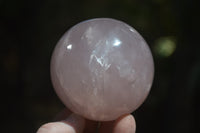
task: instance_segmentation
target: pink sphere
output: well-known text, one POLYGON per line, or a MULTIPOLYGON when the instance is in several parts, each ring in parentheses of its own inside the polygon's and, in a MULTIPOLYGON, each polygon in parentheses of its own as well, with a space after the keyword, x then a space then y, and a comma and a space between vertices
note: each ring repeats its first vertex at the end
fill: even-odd
POLYGON ((88 119, 99 121, 105 121, 114 120, 121 116, 121 115, 131 113, 141 105, 149 93, 152 83, 154 72, 154 68, 153 59, 149 47, 139 33, 135 29, 123 22, 114 19, 106 18, 98 18, 82 22, 72 27, 69 31, 65 33, 56 46, 53 53, 51 63, 51 78, 56 92, 62 101, 71 111, 80 115, 88 119))

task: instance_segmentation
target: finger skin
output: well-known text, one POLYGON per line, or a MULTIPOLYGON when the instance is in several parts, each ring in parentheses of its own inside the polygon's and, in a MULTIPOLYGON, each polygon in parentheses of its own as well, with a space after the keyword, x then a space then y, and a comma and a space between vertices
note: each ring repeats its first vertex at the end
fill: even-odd
POLYGON ((75 114, 71 114, 67 119, 59 122, 54 122, 45 124, 38 129, 37 133, 82 133, 85 126, 85 119, 80 116, 79 116, 75 114))
MULTIPOLYGON (((56 116, 53 121, 60 121, 64 122, 69 125, 71 123, 67 123, 65 119, 67 118, 69 122, 69 119, 71 118, 69 118, 72 113, 69 109, 66 108, 64 109, 56 115, 56 116)), ((87 120, 86 118, 85 123, 85 128, 82 130, 84 130, 83 133, 95 133, 97 130, 98 122, 90 120, 87 120)), ((75 122, 74 124, 73 122, 73 126, 77 131, 78 129, 79 128, 75 125, 79 122, 75 122)), ((52 127, 49 127, 50 126, 54 126, 51 124, 47 127, 50 128, 52 127)), ((58 123, 53 123, 56 124, 58 123)), ((78 125, 80 125, 79 123, 78 125)), ((50 129, 48 129, 50 130, 52 129, 50 129)))
POLYGON ((38 129, 37 133, 76 133, 75 129, 71 126, 63 122, 51 122, 53 123, 49 123, 45 124, 38 129))
MULTIPOLYGON (((97 130, 98 122, 96 121, 94 121, 86 119, 85 122, 85 127, 83 133, 95 133, 97 130)), ((60 113, 58 113, 54 119, 54 121, 60 121, 65 119, 69 117, 72 112, 68 109, 67 108, 63 109, 60 113)))
POLYGON ((131 115, 127 115, 123 117, 122 117, 115 122, 113 130, 113 133, 135 133, 136 129, 136 123, 134 117, 131 115))
MULTIPOLYGON (((53 122, 45 124, 38 129, 37 133, 94 133, 97 131, 98 127, 98 122, 93 121, 89 120, 86 120, 82 117, 78 115, 74 114, 70 112, 66 109, 59 114, 58 120, 63 120, 58 122, 53 122), (63 119, 66 118, 68 119, 63 119)), ((136 129, 136 127, 135 120, 133 116, 129 114, 130 115, 125 115, 121 117, 114 121, 104 122, 100 124, 99 133, 135 133, 136 129)))
POLYGON ((102 123, 102 124, 99 130, 99 133, 135 133, 136 129, 136 125, 135 120, 133 116, 129 114, 130 115, 125 115, 121 117, 114 121, 108 122, 106 122, 102 123))

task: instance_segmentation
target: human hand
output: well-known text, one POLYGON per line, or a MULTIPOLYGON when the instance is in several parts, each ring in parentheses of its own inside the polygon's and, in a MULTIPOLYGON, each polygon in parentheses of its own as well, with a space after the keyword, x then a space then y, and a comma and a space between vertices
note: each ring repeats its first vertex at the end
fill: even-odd
POLYGON ((103 122, 100 123, 98 122, 85 119, 82 117, 70 112, 70 111, 66 109, 60 113, 56 118, 57 122, 53 122, 42 125, 38 130, 37 133, 98 133, 135 133, 136 127, 135 121, 134 117, 130 114, 122 116, 116 120, 115 121, 103 122), (62 119, 65 118, 67 119, 62 119), (62 121, 57 121, 60 120, 62 121))

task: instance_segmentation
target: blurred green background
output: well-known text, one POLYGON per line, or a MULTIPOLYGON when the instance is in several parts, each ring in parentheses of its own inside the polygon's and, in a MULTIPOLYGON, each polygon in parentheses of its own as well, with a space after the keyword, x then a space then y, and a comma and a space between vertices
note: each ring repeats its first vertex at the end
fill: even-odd
POLYGON ((52 52, 55 45, 64 32, 74 25, 81 21, 92 18, 103 17, 109 17, 121 20, 132 26, 141 33, 146 40, 152 50, 155 62, 155 77, 152 90, 144 104, 132 114, 135 116, 137 124, 137 133, 200 133, 200 45, 199 41, 200 21, 199 1, 191 0, 0 0, 0 56, 1 101, 1 129, 1 133, 5 132, 10 133, 14 132, 21 133, 35 133, 38 127, 42 124, 51 121, 58 112, 64 108, 64 106, 57 97, 53 89, 50 79, 49 65, 52 52))

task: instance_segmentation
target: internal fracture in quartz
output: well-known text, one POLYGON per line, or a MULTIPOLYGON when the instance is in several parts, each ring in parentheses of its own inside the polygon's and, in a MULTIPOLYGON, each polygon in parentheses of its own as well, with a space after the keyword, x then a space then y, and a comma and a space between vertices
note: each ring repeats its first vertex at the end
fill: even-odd
POLYGON ((56 92, 65 105, 73 112, 92 120, 105 121, 114 120, 124 114, 131 113, 141 105, 149 93, 152 83, 154 72, 154 66, 152 56, 149 48, 144 40, 136 30, 123 22, 114 19, 106 18, 98 18, 85 21, 74 26, 69 31, 65 33, 56 46, 53 53, 51 63, 51 78, 56 92))

